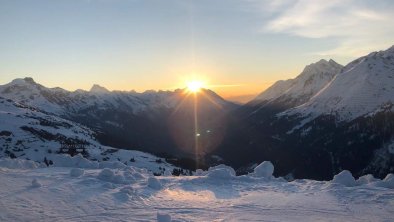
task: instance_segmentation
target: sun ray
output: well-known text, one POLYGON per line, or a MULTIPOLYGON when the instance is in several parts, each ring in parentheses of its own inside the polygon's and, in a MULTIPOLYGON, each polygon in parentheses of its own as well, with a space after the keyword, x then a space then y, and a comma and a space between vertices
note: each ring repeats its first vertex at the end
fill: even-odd
POLYGON ((205 87, 205 83, 203 81, 197 80, 193 80, 188 82, 187 83, 187 87, 188 91, 195 93, 199 92, 201 89, 205 87))
POLYGON ((211 102, 211 103, 220 109, 222 108, 222 105, 219 104, 211 98, 212 97, 204 92, 199 93, 211 102))
POLYGON ((190 92, 186 92, 184 95, 184 96, 177 106, 175 108, 173 112, 171 113, 174 114, 182 107, 182 106, 190 95, 191 94, 190 92))
POLYGON ((199 138, 198 119, 198 109, 197 94, 194 94, 194 129, 195 133, 194 137, 195 141, 195 151, 196 167, 198 166, 198 162, 199 148, 199 138))

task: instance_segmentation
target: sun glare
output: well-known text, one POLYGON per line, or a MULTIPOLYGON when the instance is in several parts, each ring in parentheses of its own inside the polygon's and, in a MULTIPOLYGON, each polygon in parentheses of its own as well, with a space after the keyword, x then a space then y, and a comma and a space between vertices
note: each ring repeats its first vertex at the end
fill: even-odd
POLYGON ((195 93, 200 91, 200 89, 204 87, 204 83, 202 81, 194 80, 187 83, 187 89, 191 92, 195 93))

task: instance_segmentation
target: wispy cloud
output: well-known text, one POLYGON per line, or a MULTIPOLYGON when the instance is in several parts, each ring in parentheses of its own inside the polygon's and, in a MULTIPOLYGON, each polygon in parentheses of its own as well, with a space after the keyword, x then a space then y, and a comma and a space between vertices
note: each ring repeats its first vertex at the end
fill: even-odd
POLYGON ((291 0, 269 1, 263 0, 259 2, 266 13, 271 14, 264 25, 264 31, 268 32, 283 33, 309 38, 335 38, 339 40, 337 47, 327 51, 316 53, 324 55, 336 55, 354 57, 362 55, 374 50, 383 49, 394 44, 394 1, 352 0, 291 0))

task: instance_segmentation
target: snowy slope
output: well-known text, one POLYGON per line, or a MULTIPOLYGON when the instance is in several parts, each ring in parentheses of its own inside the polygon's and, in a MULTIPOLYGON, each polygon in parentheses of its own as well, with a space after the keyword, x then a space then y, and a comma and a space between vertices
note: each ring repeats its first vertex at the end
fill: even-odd
POLYGON ((299 114, 303 116, 308 116, 312 119, 317 116, 324 114, 329 114, 334 115, 340 120, 344 120, 349 121, 360 116, 383 109, 392 109, 392 105, 394 101, 394 46, 385 51, 374 52, 364 57, 358 59, 345 66, 342 72, 335 76, 332 81, 312 98, 309 102, 284 113, 286 115, 290 115, 299 114))
MULTIPOLYGON (((280 178, 274 178, 268 174, 264 177, 256 173, 244 176, 233 176, 230 168, 223 166, 212 168, 207 172, 200 172, 201 176, 181 177, 162 176, 154 178, 151 173, 133 167, 106 169, 79 169, 64 167, 58 167, 22 169, 11 169, 3 166, 10 165, 9 160, 0 160, 0 221, 161 221, 301 221, 391 221, 394 213, 394 178, 392 174, 387 176, 385 180, 379 180, 367 175, 356 181, 346 170, 339 174, 332 181, 322 182, 310 180, 298 180, 287 182, 280 178)), ((19 165, 30 165, 27 163, 19 163, 19 165)), ((264 169, 265 174, 269 169, 264 169)))
MULTIPOLYGON (((227 111, 236 106, 226 101, 212 91, 204 89, 195 97, 185 89, 180 89, 173 91, 147 91, 143 93, 120 91, 110 91, 101 86, 95 85, 88 91, 79 90, 71 92, 58 88, 47 88, 35 82, 30 78, 15 80, 0 87, 0 96, 35 108, 49 114, 53 114, 68 120, 82 124, 88 127, 96 133, 96 138, 103 144, 118 148, 135 149, 147 152, 159 154, 167 153, 174 156, 187 155, 191 152, 195 152, 189 142, 179 141, 180 136, 177 134, 187 135, 186 140, 195 139, 195 131, 190 127, 194 122, 193 115, 196 98, 198 98, 199 125, 210 129, 223 128, 222 124, 216 123, 224 118, 227 111), (184 149, 185 153, 180 153, 179 149, 184 149)), ((208 142, 210 147, 216 146, 217 143, 208 142)), ((206 152, 206 149, 198 149, 202 152, 206 152)))
POLYGON ((295 79, 283 80, 277 82, 259 95, 251 102, 254 103, 272 101, 288 103, 294 103, 294 106, 299 105, 307 101, 333 79, 336 74, 344 67, 332 60, 327 61, 323 59, 315 63, 309 65, 305 67, 303 71, 295 79))
POLYGON ((271 86, 260 94, 255 98, 254 99, 255 102, 260 101, 265 101, 274 99, 279 97, 285 93, 286 93, 287 89, 288 91, 294 83, 296 81, 293 79, 289 79, 287 80, 280 80, 276 82, 271 86))
POLYGON ((162 171, 159 167, 168 169, 170 172, 174 167, 162 160, 156 162, 159 158, 149 154, 137 151, 125 150, 120 150, 109 147, 103 146, 95 140, 93 132, 87 128, 74 122, 66 120, 56 116, 39 111, 35 108, 20 104, 8 99, 0 98, 0 157, 9 156, 18 158, 34 160, 43 163, 45 158, 49 161, 52 160, 55 165, 59 165, 58 161, 78 161, 78 157, 74 160, 67 157, 58 157, 63 155, 57 154, 61 146, 61 142, 70 141, 86 144, 89 159, 98 161, 104 164, 103 162, 114 161, 121 165, 125 164, 135 166, 144 167, 154 172, 160 173, 162 171))

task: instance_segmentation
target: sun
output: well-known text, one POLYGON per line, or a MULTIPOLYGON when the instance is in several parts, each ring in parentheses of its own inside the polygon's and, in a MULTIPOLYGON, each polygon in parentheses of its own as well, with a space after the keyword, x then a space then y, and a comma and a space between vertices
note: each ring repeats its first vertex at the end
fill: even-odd
POLYGON ((204 82, 198 80, 195 80, 187 82, 187 90, 194 93, 198 92, 205 86, 204 82))

